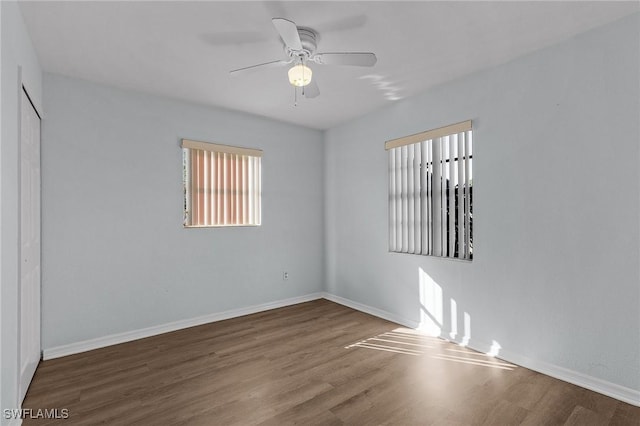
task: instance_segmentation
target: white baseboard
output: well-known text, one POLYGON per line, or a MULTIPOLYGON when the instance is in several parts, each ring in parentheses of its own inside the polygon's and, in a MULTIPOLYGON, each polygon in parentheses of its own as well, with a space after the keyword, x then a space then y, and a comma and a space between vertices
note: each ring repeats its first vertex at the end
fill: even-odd
POLYGON ((507 361, 538 372, 558 379, 593 391, 636 406, 640 406, 640 391, 623 386, 556 365, 533 359, 507 351, 501 351, 498 357, 507 361))
MULTIPOLYGON (((251 314, 310 301, 322 298, 383 319, 414 329, 420 327, 418 322, 404 318, 392 313, 342 297, 325 292, 321 292, 222 312, 132 331, 46 349, 43 352, 43 359, 47 360, 83 352, 108 346, 127 342, 160 334, 209 323, 251 314)), ((500 350, 498 358, 532 370, 611 397, 636 406, 640 406, 640 391, 629 388, 562 367, 529 358, 522 355, 505 350, 500 350)), ((466 347, 485 353, 491 345, 472 339, 466 347)), ((11 422, 10 426, 22 424, 20 419, 17 423, 11 422)), ((450 340, 443 335, 443 339, 450 340)))
MULTIPOLYGON (((640 406, 640 391, 629 388, 568 369, 533 359, 508 351, 501 349, 497 357, 501 359, 514 364, 596 392, 636 406, 640 406)), ((418 329, 419 323, 379 309, 328 293, 324 293, 323 298, 344 305, 356 310, 397 323, 410 328, 418 329)), ((491 347, 491 344, 473 339, 465 346, 482 353, 487 353, 491 347)), ((442 334, 439 338, 456 343, 461 343, 453 341, 442 334)))
POLYGON ((386 311, 356 302, 352 300, 328 293, 323 293, 323 298, 334 302, 368 314, 402 325, 406 327, 415 329, 419 326, 418 322, 407 319, 386 311))
POLYGON ((157 335, 204 324, 233 318, 269 310, 306 302, 322 298, 324 293, 313 293, 307 295, 285 299, 253 306, 231 310, 173 322, 156 326, 115 334, 60 346, 49 348, 43 350, 43 359, 48 360, 101 348, 157 335))

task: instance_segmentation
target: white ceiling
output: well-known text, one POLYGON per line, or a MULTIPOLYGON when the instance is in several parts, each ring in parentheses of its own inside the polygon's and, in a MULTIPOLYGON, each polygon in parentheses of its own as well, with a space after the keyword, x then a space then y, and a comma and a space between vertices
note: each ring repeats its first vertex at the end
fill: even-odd
POLYGON ((330 2, 218 2, 55 2, 20 2, 24 18, 44 70, 118 87, 242 111, 319 129, 329 128, 449 80, 499 64, 640 10, 638 2, 415 2, 382 1, 330 2), (318 51, 371 51, 376 53, 379 62, 372 68, 311 65, 322 95, 314 99, 302 99, 294 106, 294 90, 287 80, 286 67, 266 69, 249 75, 230 77, 229 70, 283 58, 282 44, 271 22, 271 17, 283 17, 319 31, 318 51))

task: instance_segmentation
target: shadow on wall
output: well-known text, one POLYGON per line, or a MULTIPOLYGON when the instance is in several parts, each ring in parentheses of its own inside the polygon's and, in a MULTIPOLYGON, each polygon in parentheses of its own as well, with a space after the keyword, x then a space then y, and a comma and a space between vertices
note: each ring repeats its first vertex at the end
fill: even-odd
MULTIPOLYGON (((455 299, 451 297, 447 302, 443 296, 443 289, 422 267, 418 267, 418 272, 420 319, 419 330, 422 332, 432 336, 440 336, 457 343, 461 346, 465 347, 469 344, 471 337, 471 315, 463 309, 459 316, 458 305, 455 299), (449 303, 449 312, 450 316, 448 338, 444 327, 445 322, 444 311, 445 303, 449 303), (459 329, 459 319, 463 320, 459 329), (461 332, 461 337, 457 338, 461 332)), ((501 346, 496 340, 492 340, 492 344, 487 354, 495 357, 499 355, 501 346)))

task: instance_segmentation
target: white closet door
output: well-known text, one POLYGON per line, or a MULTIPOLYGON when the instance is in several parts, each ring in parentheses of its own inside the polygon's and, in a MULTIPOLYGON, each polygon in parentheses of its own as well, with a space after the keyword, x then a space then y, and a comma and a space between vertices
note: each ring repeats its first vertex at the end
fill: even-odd
POLYGON ((40 118, 23 90, 21 101, 20 165, 20 214, 21 218, 20 235, 21 245, 19 307, 19 357, 20 367, 19 390, 20 404, 24 398, 41 356, 40 326, 41 322, 41 287, 41 269, 40 194, 40 118))

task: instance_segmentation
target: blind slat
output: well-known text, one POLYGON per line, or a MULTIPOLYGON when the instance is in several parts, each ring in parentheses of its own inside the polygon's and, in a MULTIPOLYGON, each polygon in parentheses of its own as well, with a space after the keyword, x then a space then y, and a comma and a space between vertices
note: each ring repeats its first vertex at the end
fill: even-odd
POLYGON ((201 189, 202 185, 204 161, 204 156, 202 151, 197 151, 198 164, 197 175, 197 218, 198 222, 204 221, 204 211, 203 194, 201 189))
POLYGON ((427 180, 427 218, 428 235, 427 240, 427 254, 432 255, 433 253, 433 199, 433 141, 431 140, 426 141, 427 147, 427 167, 428 171, 427 180))
POLYGON ((224 159, 222 153, 216 153, 217 167, 217 214, 218 218, 217 223, 219 226, 224 224, 224 185, 223 173, 224 175, 224 165, 223 167, 224 159))
MULTIPOLYGON (((261 174, 256 172, 257 182, 257 186, 254 198, 255 198, 256 202, 257 210, 257 214, 255 218, 255 223, 260 224, 261 222, 261 205, 260 201, 261 197, 261 187, 262 189, 261 174)), ((261 166, 261 157, 255 157, 255 161, 257 165, 257 170, 260 170, 261 166)))
POLYGON ((242 155, 242 195, 243 193, 242 200, 242 223, 247 223, 248 218, 247 211, 246 194, 247 196, 247 157, 242 155))
POLYGON ((194 150, 192 153, 193 166, 192 171, 192 190, 193 220, 197 223, 199 219, 198 215, 199 207, 198 179, 199 179, 198 173, 199 165, 199 151, 194 150))
POLYGON ((255 210, 253 197, 254 183, 254 164, 253 157, 249 157, 248 161, 250 165, 248 172, 248 179, 247 183, 248 189, 248 194, 247 198, 248 202, 248 213, 250 218, 250 222, 255 223, 255 210))
POLYGON ((396 174, 396 223, 395 221, 396 229, 396 251, 402 251, 402 165, 401 167, 402 161, 401 148, 396 149, 396 166, 395 170, 396 174))
POLYGON ((408 251, 408 195, 407 191, 408 183, 408 147, 404 145, 401 149, 402 165, 402 212, 402 238, 401 249, 404 253, 408 251))
POLYGON ((432 163, 434 171, 433 172, 433 184, 432 191, 433 211, 434 215, 433 220, 433 229, 434 233, 433 244, 433 254, 437 256, 442 256, 442 220, 441 191, 442 182, 441 181, 441 149, 440 138, 433 140, 433 156, 432 163))
POLYGON ((458 139, 458 157, 459 159, 458 174, 458 249, 459 256, 464 258, 464 242, 465 230, 466 228, 464 222, 464 184, 465 180, 464 166, 466 162, 464 147, 465 133, 460 133, 458 139))
POLYGON ((470 225, 471 203, 471 167, 471 133, 466 131, 465 144, 465 151, 469 154, 465 163, 465 175, 466 179, 465 186, 465 253, 465 259, 470 259, 470 248, 471 230, 470 225))
POLYGON ((202 222, 206 225, 210 224, 210 199, 212 194, 212 190, 209 184, 210 174, 210 157, 209 153, 205 151, 200 151, 203 159, 202 176, 202 197, 203 213, 202 222))
POLYGON ((232 223, 237 223, 237 167, 237 154, 230 154, 230 163, 231 167, 230 180, 230 190, 231 218, 232 223))
POLYGON ((448 180, 448 212, 447 216, 448 222, 448 256, 453 258, 455 251, 455 166, 456 162, 455 147, 455 142, 454 142, 456 135, 451 135, 446 139, 449 145, 448 180))
POLYGON ((441 225, 440 229, 441 233, 441 252, 440 256, 447 256, 447 220, 446 177, 447 164, 445 161, 445 157, 448 146, 445 142, 444 138, 440 137, 439 141, 441 153, 440 158, 441 171, 440 186, 440 201, 441 225))
POLYGON ((242 223, 242 200, 244 196, 242 189, 242 160, 243 156, 238 155, 236 161, 237 161, 236 176, 236 207, 237 211, 236 216, 236 223, 242 223))
POLYGON ((428 254, 428 247, 429 229, 430 231, 428 216, 428 201, 429 193, 427 189, 428 187, 428 156, 427 141, 421 143, 421 166, 420 170, 421 174, 421 216, 422 230, 421 235, 422 239, 421 244, 421 254, 428 254))
POLYGON ((228 208, 229 210, 228 189, 228 179, 229 167, 227 163, 227 153, 221 153, 222 159, 222 165, 223 169, 222 178, 222 187, 223 195, 222 199, 223 203, 223 218, 222 223, 226 225, 228 223, 229 215, 228 208))
POLYGON ((406 167, 407 183, 407 253, 415 253, 415 208, 414 185, 414 171, 413 173, 415 158, 415 145, 409 145, 407 148, 407 165, 406 167))
POLYGON ((414 200, 414 231, 413 235, 414 241, 414 253, 419 254, 421 253, 421 232, 422 228, 421 211, 421 201, 422 193, 420 189, 421 175, 421 144, 414 144, 414 155, 413 170, 414 178, 413 178, 415 187, 412 193, 414 200))
POLYGON ((396 251, 396 228, 395 224, 396 220, 396 192, 395 173, 394 168, 395 162, 396 150, 389 150, 389 167, 388 171, 389 175, 389 247, 391 251, 396 251))

